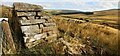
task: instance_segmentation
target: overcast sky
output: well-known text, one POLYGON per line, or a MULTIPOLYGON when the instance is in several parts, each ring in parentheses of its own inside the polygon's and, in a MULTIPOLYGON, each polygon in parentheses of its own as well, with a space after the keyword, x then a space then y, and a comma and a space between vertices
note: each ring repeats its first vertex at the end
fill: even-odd
POLYGON ((1 4, 2 4, 10 6, 12 6, 12 3, 15 2, 19 2, 30 3, 40 5, 44 7, 44 9, 65 9, 72 10, 87 11, 95 11, 102 10, 113 9, 117 9, 118 8, 118 4, 120 0, 104 0, 106 1, 102 0, 2 0, 1 2, 0 0, 1 4))

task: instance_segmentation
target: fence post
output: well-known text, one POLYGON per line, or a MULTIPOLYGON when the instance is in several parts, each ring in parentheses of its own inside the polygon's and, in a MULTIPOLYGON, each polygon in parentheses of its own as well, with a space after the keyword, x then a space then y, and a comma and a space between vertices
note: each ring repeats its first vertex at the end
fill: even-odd
POLYGON ((4 35, 5 33, 4 38, 6 38, 6 40, 9 46, 10 50, 14 53, 16 53, 16 49, 14 43, 11 32, 9 25, 8 20, 7 18, 3 18, 3 21, 2 19, 1 24, 2 28, 4 35))
POLYGON ((0 56, 2 55, 2 42, 3 34, 1 24, 1 20, 0 23, 0 56))

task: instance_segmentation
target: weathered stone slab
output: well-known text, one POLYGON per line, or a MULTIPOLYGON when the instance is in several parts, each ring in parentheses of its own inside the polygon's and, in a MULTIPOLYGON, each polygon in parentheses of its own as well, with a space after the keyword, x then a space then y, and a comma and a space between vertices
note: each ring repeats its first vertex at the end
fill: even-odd
POLYGON ((41 16, 36 16, 35 19, 41 19, 41 16))
POLYGON ((35 34, 34 36, 30 36, 24 37, 24 42, 27 43, 32 42, 37 40, 41 40, 39 39, 47 37, 47 33, 44 33, 40 34, 35 34))
POLYGON ((21 26, 22 32, 25 33, 40 33, 40 31, 38 25, 32 25, 30 26, 21 26))
POLYGON ((34 21, 35 17, 34 16, 30 16, 26 18, 28 18, 28 20, 34 21))
POLYGON ((15 2, 13 5, 15 10, 20 11, 38 11, 43 9, 44 8, 39 5, 35 5, 33 4, 23 3, 15 2))
POLYGON ((40 18, 45 19, 50 19, 50 17, 48 16, 43 16, 40 18))
POLYGON ((17 12, 17 16, 35 16, 37 14, 34 12, 17 12))
POLYGON ((49 22, 53 22, 53 19, 50 18, 46 20, 49 22))
POLYGON ((28 20, 27 17, 21 17, 21 20, 28 20))
POLYGON ((26 36, 29 37, 33 36, 39 33, 32 33, 26 32, 24 33, 26 38, 26 36))
POLYGON ((37 40, 38 40, 42 38, 43 38, 47 37, 47 33, 41 33, 43 34, 38 34, 33 37, 37 40))
POLYGON ((32 20, 20 20, 21 25, 29 25, 33 24, 42 23, 46 22, 45 19, 36 19, 32 20))
POLYGON ((39 25, 41 29, 42 28, 45 26, 42 24, 39 25))
POLYGON ((30 38, 28 37, 23 37, 24 39, 25 44, 27 41, 26 42, 27 38, 30 38))
POLYGON ((24 37, 24 41, 25 43, 34 42, 35 40, 35 38, 28 37, 24 37))
POLYGON ((25 43, 32 42, 37 40, 41 40, 39 39, 47 37, 47 33, 36 34, 34 33, 29 33, 25 35, 28 35, 24 37, 24 39, 25 43), (31 35, 31 36, 30 37, 30 35, 31 35))
POLYGON ((42 16, 43 13, 42 12, 38 12, 37 16, 38 14, 38 16, 42 16))
POLYGON ((43 23, 46 27, 51 26, 55 26, 57 24, 53 23, 43 23))

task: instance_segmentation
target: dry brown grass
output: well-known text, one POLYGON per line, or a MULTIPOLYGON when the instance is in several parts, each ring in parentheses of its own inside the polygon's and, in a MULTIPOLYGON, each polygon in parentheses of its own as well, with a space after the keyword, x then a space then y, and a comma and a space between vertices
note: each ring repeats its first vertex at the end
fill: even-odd
POLYGON ((11 7, 9 7, 2 5, 0 8, 0 17, 11 18, 12 16, 12 12, 11 7))
POLYGON ((118 15, 117 13, 114 15, 115 14, 111 15, 107 14, 109 15, 95 15, 97 14, 90 15, 76 14, 72 14, 68 15, 70 14, 66 15, 59 15, 63 17, 68 17, 72 19, 80 19, 81 18, 85 20, 90 20, 90 22, 97 24, 99 24, 109 26, 114 28, 119 29, 118 26, 119 26, 118 22, 119 18, 118 19, 118 15))
POLYGON ((0 17, 2 17, 2 8, 0 6, 0 17))
MULTIPOLYGON (((71 36, 71 37, 80 39, 83 38, 81 39, 88 37, 90 37, 91 41, 92 43, 93 41, 93 45, 98 46, 98 47, 101 46, 106 49, 106 51, 110 54, 116 54, 118 46, 118 31, 120 30, 116 29, 106 26, 97 24, 89 23, 85 23, 77 24, 65 21, 66 20, 62 20, 60 19, 64 17, 56 16, 54 18, 57 24, 60 31, 61 32, 63 32, 62 36, 65 36, 66 34, 71 36)), ((72 41, 71 39, 70 41, 72 41)), ((84 40, 83 42, 85 42, 84 40)), ((69 40, 69 37, 68 38, 69 40)))

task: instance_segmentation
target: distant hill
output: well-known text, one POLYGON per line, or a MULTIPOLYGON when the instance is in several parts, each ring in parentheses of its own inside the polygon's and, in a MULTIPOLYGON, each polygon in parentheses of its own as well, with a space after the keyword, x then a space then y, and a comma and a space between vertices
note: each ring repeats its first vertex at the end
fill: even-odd
POLYGON ((45 11, 50 13, 54 15, 58 15, 65 14, 85 14, 90 15, 88 14, 93 14, 93 12, 85 12, 74 10, 45 10, 45 11))
POLYGON ((98 11, 90 12, 86 12, 74 10, 45 10, 45 11, 50 13, 54 15, 69 14, 81 14, 92 15, 90 14, 99 15, 117 15, 118 13, 119 10, 120 12, 120 9, 109 9, 111 10, 106 10, 98 11))
POLYGON ((93 14, 98 15, 118 15, 118 11, 120 11, 120 9, 111 9, 109 10, 97 11, 93 12, 93 14))

